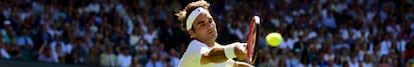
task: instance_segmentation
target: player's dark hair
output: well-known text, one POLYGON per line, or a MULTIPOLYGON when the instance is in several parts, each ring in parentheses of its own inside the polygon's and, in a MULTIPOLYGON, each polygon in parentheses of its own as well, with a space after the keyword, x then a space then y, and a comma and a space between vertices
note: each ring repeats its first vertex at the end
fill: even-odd
MULTIPOLYGON (((181 10, 177 13, 174 15, 178 16, 178 20, 180 21, 180 28, 185 31, 187 31, 186 28, 186 20, 190 13, 194 10, 199 7, 205 8, 206 10, 210 10, 208 9, 210 5, 208 2, 207 2, 203 0, 199 0, 201 1, 192 2, 187 5, 183 10, 181 10)), ((190 29, 194 31, 193 28, 193 27, 190 29)))

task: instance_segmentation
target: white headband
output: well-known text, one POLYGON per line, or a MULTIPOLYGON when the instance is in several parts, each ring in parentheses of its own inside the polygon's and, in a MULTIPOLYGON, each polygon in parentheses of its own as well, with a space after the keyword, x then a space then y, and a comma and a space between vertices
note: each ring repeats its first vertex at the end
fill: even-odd
POLYGON ((208 15, 208 10, 205 9, 201 7, 196 8, 198 9, 193 10, 189 16, 187 17, 186 24, 186 29, 189 30, 192 28, 192 25, 197 16, 203 12, 207 13, 208 15))

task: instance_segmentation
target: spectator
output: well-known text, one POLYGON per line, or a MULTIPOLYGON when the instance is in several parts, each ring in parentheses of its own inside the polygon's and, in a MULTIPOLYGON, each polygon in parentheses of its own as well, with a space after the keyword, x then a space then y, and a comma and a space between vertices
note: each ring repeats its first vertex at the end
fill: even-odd
POLYGON ((295 57, 293 52, 287 52, 287 57, 286 61, 285 61, 287 66, 290 67, 296 67, 296 64, 299 64, 299 60, 295 57))
POLYGON ((391 63, 392 67, 402 67, 402 66, 398 60, 396 59, 391 59, 391 63))
POLYGON ((371 56, 373 59, 373 61, 378 62, 380 61, 380 56, 381 58, 380 52, 379 48, 380 50, 380 45, 379 47, 378 45, 374 47, 372 56, 371 56))
POLYGON ((341 50, 340 48, 340 54, 339 55, 341 62, 347 62, 345 61, 349 60, 348 50, 346 48, 342 48, 341 50))
POLYGON ((336 44, 333 46, 337 49, 343 49, 341 48, 346 49, 350 49, 350 45, 349 44, 351 43, 347 43, 344 38, 339 36, 339 34, 336 34, 337 38, 336 36, 336 42, 335 40, 336 44))
POLYGON ((156 31, 154 26, 152 25, 154 24, 149 24, 148 27, 149 25, 148 30, 144 35, 144 38, 146 43, 153 44, 153 40, 158 38, 158 37, 157 33, 158 35, 157 31, 156 31))
POLYGON ((144 40, 140 40, 138 43, 138 45, 135 45, 136 56, 138 59, 140 64, 145 64, 149 59, 148 55, 147 54, 147 53, 149 49, 148 45, 144 43, 144 40))
POLYGON ((371 50, 370 52, 368 47, 369 45, 365 43, 366 44, 361 44, 360 51, 359 49, 358 56, 359 60, 364 61, 365 58, 363 57, 367 54, 372 55, 373 54, 371 50))
MULTIPOLYGON (((10 59, 10 56, 8 52, 7 53, 5 46, 6 48, 5 44, 4 44, 2 39, 1 39, 0 40, 0 53, 1 51, 0 55, 0 59, 10 59)), ((0 39, 1 37, 0 35, 0 39)))
POLYGON ((62 48, 65 53, 66 54, 70 54, 72 51, 74 46, 75 48, 76 44, 75 46, 76 42, 76 41, 74 37, 72 36, 74 35, 71 35, 67 44, 63 46, 65 47, 62 48))
POLYGON ((408 44, 407 39, 402 39, 405 37, 410 37, 406 34, 402 34, 404 35, 399 35, 399 37, 397 39, 397 45, 396 43, 398 51, 401 52, 405 52, 406 50, 405 46, 408 44))
MULTIPOLYGON (((56 35, 57 36, 53 36, 54 38, 52 42, 50 43, 50 47, 57 47, 58 45, 62 48, 67 48, 64 46, 66 46, 64 42, 60 39, 60 37, 56 35)), ((58 50, 55 48, 51 48, 52 53, 55 53, 53 54, 57 53, 58 50)), ((66 51, 64 49, 60 49, 59 51, 66 51)))
POLYGON ((392 40, 391 43, 390 47, 389 50, 390 48, 389 55, 392 55, 400 52, 398 50, 397 47, 397 41, 396 40, 392 40))
POLYGON ((336 28, 336 24, 337 26, 336 22, 333 12, 329 11, 328 11, 326 16, 323 16, 323 21, 322 21, 324 26, 328 27, 328 28, 332 29, 336 28))
POLYGON ((361 67, 373 67, 373 62, 372 64, 371 58, 369 54, 365 54, 364 56, 364 60, 363 60, 361 65, 363 66, 361 67))
POLYGON ((39 31, 36 35, 35 33, 34 39, 35 38, 34 40, 38 42, 34 42, 38 44, 43 44, 43 43, 52 41, 53 39, 51 38, 55 38, 49 34, 48 34, 46 26, 42 25, 41 25, 37 28, 40 29, 40 33, 39 31))
POLYGON ((325 61, 327 61, 334 60, 335 56, 332 49, 327 49, 327 53, 323 53, 325 54, 323 56, 325 61))
POLYGON ((114 44, 108 37, 104 37, 103 39, 103 43, 107 45, 114 46, 114 44))
POLYGON ((381 56, 378 66, 379 67, 390 67, 391 66, 388 62, 388 60, 387 56, 381 56))
POLYGON ((34 44, 31 38, 28 34, 28 30, 27 29, 23 29, 21 30, 21 34, 17 39, 17 45, 19 45, 19 46, 24 48, 25 49, 32 49, 34 44))
POLYGON ((105 52, 103 52, 100 56, 100 65, 103 66, 114 66, 119 65, 116 63, 119 63, 117 62, 121 60, 117 60, 117 57, 113 51, 113 48, 110 46, 105 46, 106 49, 105 52))
POLYGON ((82 64, 83 63, 83 59, 80 57, 78 52, 80 51, 73 51, 68 55, 69 56, 65 58, 66 62, 66 63, 71 64, 82 64))
POLYGON ((93 12, 98 13, 101 8, 100 9, 101 6, 102 5, 95 0, 91 0, 93 1, 86 7, 85 6, 85 11, 88 12, 93 12))
MULTIPOLYGON (((308 66, 315 67, 320 67, 318 63, 318 60, 312 60, 312 63, 308 66)), ((316 59, 315 57, 314 59, 316 59)))
POLYGON ((304 56, 302 57, 300 62, 301 62, 300 66, 310 66, 310 61, 308 56, 304 56))
POLYGON ((294 52, 305 52, 308 51, 304 48, 307 47, 305 44, 309 44, 305 41, 305 37, 304 36, 300 36, 299 38, 300 40, 295 43, 294 44, 293 48, 294 52))
POLYGON ((94 44, 90 34, 90 32, 91 31, 87 30, 85 32, 84 39, 83 37, 84 44, 86 48, 90 48, 94 46, 94 44))
POLYGON ((275 48, 274 48, 271 54, 271 58, 269 62, 270 64, 271 62, 270 66, 273 67, 277 66, 281 57, 279 53, 279 50, 281 49, 275 48))
POLYGON ((278 67, 286 67, 286 64, 285 60, 286 62, 285 58, 281 58, 278 62, 279 62, 278 65, 278 67))
POLYGON ((117 56, 118 61, 117 62, 116 64, 118 64, 118 66, 122 67, 126 67, 130 66, 132 60, 132 56, 130 55, 129 50, 127 47, 122 47, 121 49, 122 53, 119 53, 117 56))
POLYGON ((57 32, 53 29, 51 27, 53 23, 53 19, 50 18, 50 15, 45 15, 41 21, 40 22, 41 25, 45 26, 48 33, 49 34, 52 36, 54 36, 56 33, 57 32))
POLYGON ((10 54, 11 55, 11 59, 19 59, 21 57, 20 50, 19 46, 14 43, 13 44, 10 40, 9 42, 9 45, 6 44, 6 49, 10 54))
POLYGON ((94 45, 91 47, 90 48, 96 49, 96 53, 97 51, 98 53, 104 50, 105 48, 105 46, 103 45, 101 45, 100 40, 96 40, 98 41, 94 41, 94 45))
POLYGON ((170 60, 169 58, 165 60, 164 65, 166 67, 173 67, 173 65, 169 63, 171 63, 171 58, 170 60))
POLYGON ((65 55, 64 51, 61 50, 63 49, 61 45, 58 45, 54 48, 57 49, 56 53, 53 55, 57 55, 58 59, 58 62, 61 63, 66 63, 64 58, 65 58, 66 53, 65 55))
POLYGON ((139 63, 139 59, 137 57, 133 57, 131 65, 128 67, 143 67, 143 65, 139 63))
POLYGON ((293 28, 289 28, 290 30, 289 29, 289 34, 284 35, 287 37, 283 37, 287 39, 282 41, 285 41, 283 42, 282 42, 280 46, 279 47, 279 48, 292 50, 294 45, 294 43, 299 39, 295 39, 293 35, 294 31, 294 29, 293 28))
POLYGON ((326 66, 331 67, 338 67, 340 66, 336 66, 333 60, 329 60, 328 63, 328 65, 326 66))
POLYGON ((339 57, 335 57, 334 61, 334 65, 335 67, 339 67, 343 65, 341 61, 341 58, 339 57))
POLYGON ((342 67, 352 67, 350 66, 349 66, 348 62, 343 62, 342 65, 342 67))
POLYGON ((318 59, 321 59, 323 60, 318 60, 318 66, 319 66, 323 67, 328 65, 329 62, 325 60, 322 59, 326 59, 325 58, 324 53, 323 52, 319 53, 318 57, 319 55, 318 59))
POLYGON ((2 29, 2 33, 3 37, 2 35, 5 44, 11 44, 12 43, 11 39, 12 35, 14 35, 15 34, 14 29, 10 24, 11 24, 11 21, 5 21, 4 24, 4 29, 2 29))
POLYGON ((85 59, 88 53, 87 53, 89 48, 85 48, 83 43, 82 40, 83 39, 77 39, 76 46, 73 47, 71 52, 73 52, 69 55, 71 56, 69 62, 71 62, 73 64, 83 64, 85 63, 85 59))
POLYGON ((176 56, 178 55, 177 54, 175 49, 170 49, 169 52, 169 60, 170 58, 171 62, 167 64, 173 65, 170 67, 178 67, 179 62, 180 58, 176 56))
POLYGON ((238 19, 240 17, 236 17, 233 22, 229 23, 228 23, 226 27, 230 34, 238 37, 236 38, 240 40, 242 40, 239 38, 245 38, 241 36, 245 35, 244 34, 241 29, 242 27, 243 29, 242 23, 243 22, 238 19))
POLYGON ((87 64, 92 65, 99 65, 99 61, 98 63, 99 59, 99 57, 98 52, 99 54, 99 49, 94 48, 90 48, 89 51, 88 56, 84 58, 87 60, 85 60, 87 64))
POLYGON ((58 58, 56 54, 53 54, 50 48, 51 47, 45 47, 47 48, 43 48, 45 49, 40 51, 41 53, 38 58, 37 60, 43 62, 54 63, 58 63, 58 58))
POLYGON ((168 58, 169 56, 169 55, 165 47, 165 44, 163 43, 161 43, 157 46, 159 46, 160 60, 164 60, 168 58))
POLYGON ((309 51, 305 53, 306 54, 302 56, 308 56, 308 58, 310 58, 311 63, 313 60, 317 60, 314 58, 318 58, 321 56, 318 55, 319 53, 316 49, 315 47, 310 47, 312 48, 304 49, 309 51))
MULTIPOLYGON (((403 53, 405 59, 403 60, 407 62, 411 60, 412 60, 414 55, 413 56, 414 52, 414 48, 413 50, 414 46, 412 45, 406 45, 405 49, 406 48, 407 49, 405 53, 404 51, 404 55, 403 53)), ((413 44, 414 42, 412 41, 408 44, 413 44)))
POLYGON ((358 61, 354 59, 357 59, 355 54, 352 54, 347 63, 349 63, 346 65, 349 65, 351 67, 359 67, 359 65, 360 65, 358 61))
POLYGON ((155 52, 151 54, 151 58, 147 63, 146 65, 145 63, 145 67, 164 67, 164 65, 160 59, 160 57, 158 53, 156 52, 155 52))
POLYGON ((25 60, 33 60, 33 50, 34 50, 33 48, 34 44, 31 38, 28 34, 28 30, 26 29, 22 29, 21 32, 21 36, 20 34, 17 38, 17 42, 16 43, 21 49, 20 48, 19 52, 21 55, 20 59, 25 60))
POLYGON ((392 43, 390 39, 391 37, 391 35, 386 35, 384 39, 380 44, 379 47, 380 45, 380 55, 378 56, 387 55, 388 55, 391 49, 390 48, 392 43))
POLYGON ((263 59, 263 61, 260 61, 263 63, 259 63, 258 66, 263 67, 269 67, 271 63, 272 64, 271 62, 270 64, 270 60, 271 58, 269 54, 266 54, 263 59))
POLYGON ((141 29, 138 27, 136 27, 133 32, 132 35, 130 35, 129 39, 130 37, 129 42, 129 44, 133 45, 138 43, 142 38, 141 33, 142 35, 141 29))

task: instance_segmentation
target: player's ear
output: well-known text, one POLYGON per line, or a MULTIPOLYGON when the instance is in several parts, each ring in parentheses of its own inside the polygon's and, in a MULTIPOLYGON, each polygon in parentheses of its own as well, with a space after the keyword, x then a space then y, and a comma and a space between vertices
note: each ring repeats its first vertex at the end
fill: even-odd
POLYGON ((186 32, 188 32, 191 38, 195 38, 196 35, 195 34, 194 30, 189 30, 186 32))

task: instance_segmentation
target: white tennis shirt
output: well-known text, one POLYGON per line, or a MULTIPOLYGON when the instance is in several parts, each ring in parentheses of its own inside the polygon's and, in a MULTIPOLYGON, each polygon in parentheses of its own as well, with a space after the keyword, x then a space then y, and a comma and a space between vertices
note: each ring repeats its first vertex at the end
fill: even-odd
MULTIPOLYGON (((213 63, 203 64, 202 66, 201 61, 202 54, 207 52, 211 50, 213 48, 206 46, 208 45, 197 40, 192 40, 194 41, 191 41, 188 47, 187 48, 187 49, 180 60, 180 62, 178 66, 181 67, 231 67, 233 66, 233 62, 235 62, 231 59, 227 60, 226 62, 220 63, 213 63)), ((217 43, 215 43, 215 46, 223 46, 217 43)))

